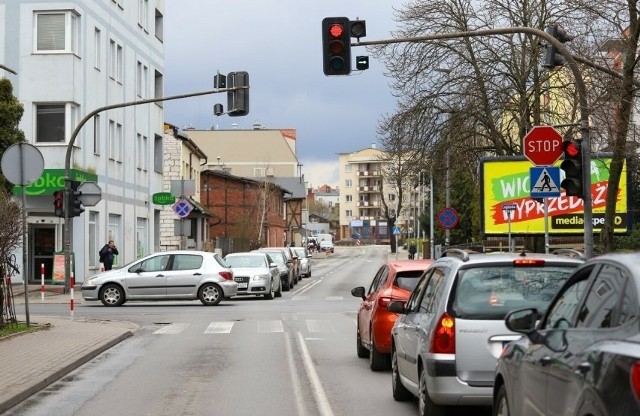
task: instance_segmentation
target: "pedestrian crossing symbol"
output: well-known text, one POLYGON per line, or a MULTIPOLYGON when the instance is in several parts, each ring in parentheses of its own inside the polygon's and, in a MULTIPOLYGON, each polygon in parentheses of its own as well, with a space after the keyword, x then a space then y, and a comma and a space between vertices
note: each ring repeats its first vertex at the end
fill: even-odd
POLYGON ((534 167, 530 168, 530 183, 532 184, 530 194, 531 198, 560 197, 560 167, 555 167, 545 166, 543 167, 534 167))

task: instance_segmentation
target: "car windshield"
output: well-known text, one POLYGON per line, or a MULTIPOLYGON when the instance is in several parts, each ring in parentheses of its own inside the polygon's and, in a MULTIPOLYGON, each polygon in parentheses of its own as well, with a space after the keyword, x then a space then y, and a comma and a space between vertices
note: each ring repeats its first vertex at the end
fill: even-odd
POLYGON ((281 252, 269 252, 269 254, 272 258, 274 262, 278 265, 282 265, 286 263, 284 258, 284 254, 281 252))
POLYGON ((265 267, 266 264, 263 256, 229 256, 225 258, 227 263, 230 267, 243 268, 252 268, 265 267))
POLYGON ((478 267, 460 270, 456 280, 452 309, 457 317, 465 319, 503 319, 506 313, 512 309, 535 307, 540 313, 544 313, 549 303, 573 270, 575 265, 563 267, 559 266, 549 267, 527 267, 519 268, 511 266, 478 267))
POLYGON ((304 249, 294 248, 294 250, 299 257, 306 257, 306 255, 304 249))
POLYGON ((408 291, 413 291, 424 271, 408 271, 398 272, 396 275, 394 284, 399 287, 408 291))

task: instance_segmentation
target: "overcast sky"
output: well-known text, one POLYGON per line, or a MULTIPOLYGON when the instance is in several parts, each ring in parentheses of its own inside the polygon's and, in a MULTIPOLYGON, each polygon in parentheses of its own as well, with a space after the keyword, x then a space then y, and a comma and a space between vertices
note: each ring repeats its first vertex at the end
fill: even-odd
MULTIPOLYGON (((324 76, 323 71, 321 22, 324 17, 343 16, 367 21, 367 41, 391 38, 390 32, 395 29, 391 2, 384 0, 270 0, 235 0, 226 2, 215 0, 165 0, 165 95, 171 95, 213 89, 213 76, 218 71, 223 74, 234 71, 248 71, 250 78, 250 111, 247 117, 213 116, 213 104, 221 103, 226 107, 226 93, 167 102, 165 106, 165 121, 182 128, 190 125, 197 129, 207 129, 217 125, 219 129, 230 129, 235 122, 242 128, 251 128, 253 123, 259 123, 267 128, 293 128, 297 130, 297 151, 308 186, 338 185, 338 154, 359 150, 377 142, 377 122, 383 114, 393 113, 395 105, 382 64, 371 58, 369 70, 352 72, 351 76, 324 76)), ((356 55, 368 55, 364 47, 352 48, 352 62, 356 55)))

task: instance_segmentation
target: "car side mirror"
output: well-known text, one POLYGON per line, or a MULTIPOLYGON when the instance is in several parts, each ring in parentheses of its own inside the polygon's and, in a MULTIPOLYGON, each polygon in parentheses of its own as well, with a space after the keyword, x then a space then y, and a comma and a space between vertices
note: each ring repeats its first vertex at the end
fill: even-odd
POLYGON ((509 330, 527 335, 533 332, 535 329, 538 318, 538 311, 534 308, 528 308, 524 309, 520 309, 508 312, 505 318, 505 325, 509 330))
POLYGON ((277 268, 277 264, 273 262, 271 262, 270 264, 269 262, 269 267, 272 268, 277 268))
POLYGON ((352 296, 362 298, 363 300, 366 299, 365 292, 365 288, 361 286, 353 289, 351 291, 352 296))
POLYGON ((405 305, 405 302, 401 301, 391 301, 387 306, 387 310, 391 312, 394 312, 400 314, 406 314, 407 312, 405 305))

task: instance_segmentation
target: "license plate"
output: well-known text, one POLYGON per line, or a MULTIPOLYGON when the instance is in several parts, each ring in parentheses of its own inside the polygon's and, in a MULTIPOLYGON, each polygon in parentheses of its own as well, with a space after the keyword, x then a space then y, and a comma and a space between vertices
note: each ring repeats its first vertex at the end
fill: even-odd
POLYGON ((244 289, 248 288, 248 283, 238 283, 238 288, 240 289, 244 288, 244 289))

